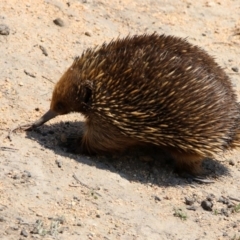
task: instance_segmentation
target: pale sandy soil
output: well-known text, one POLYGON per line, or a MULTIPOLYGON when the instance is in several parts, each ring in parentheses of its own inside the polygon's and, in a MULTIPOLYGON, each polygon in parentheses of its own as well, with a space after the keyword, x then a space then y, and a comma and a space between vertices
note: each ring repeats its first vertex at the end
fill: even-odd
POLYGON ((9 26, 10 35, 0 35, 0 193, 0 239, 112 239, 236 239, 240 239, 240 211, 238 207, 240 196, 240 151, 220 156, 218 161, 205 162, 205 168, 210 168, 211 173, 208 177, 216 182, 208 184, 200 184, 174 174, 172 166, 160 160, 161 156, 156 157, 140 152, 133 156, 100 157, 94 158, 66 153, 58 144, 59 139, 78 127, 76 120, 83 120, 81 116, 74 114, 56 118, 35 132, 11 134, 11 139, 7 138, 9 129, 36 120, 48 109, 53 87, 61 75, 72 62, 74 57, 81 54, 84 49, 95 46, 118 36, 123 37, 129 34, 136 34, 158 32, 183 37, 207 50, 225 70, 229 75, 240 97, 240 73, 232 70, 233 66, 240 69, 240 0, 209 1, 201 0, 196 1, 158 0, 153 1, 127 0, 118 1, 76 0, 36 0, 32 1, 0 0, 0 23, 9 26), (209 197, 213 204, 212 211, 206 211, 201 206, 201 201, 209 197), (189 210, 184 197, 195 199, 194 206, 195 211, 189 210), (64 27, 57 26, 52 21, 57 18, 63 19, 64 27), (179 208, 184 213, 175 216, 179 208), (226 198, 224 203, 218 201, 221 197, 226 198))

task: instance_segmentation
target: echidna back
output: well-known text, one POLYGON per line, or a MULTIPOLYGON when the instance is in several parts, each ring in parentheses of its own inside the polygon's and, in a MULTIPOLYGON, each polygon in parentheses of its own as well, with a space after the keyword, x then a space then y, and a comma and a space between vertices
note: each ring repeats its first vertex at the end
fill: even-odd
POLYGON ((237 140, 236 134, 240 117, 238 104, 230 80, 224 72, 206 52, 182 39, 168 36, 152 34, 125 38, 121 40, 113 41, 109 44, 104 44, 97 50, 88 51, 81 57, 89 61, 84 68, 83 75, 94 82, 91 110, 92 114, 103 119, 118 128, 122 134, 143 142, 149 142, 161 146, 177 148, 183 151, 199 152, 199 154, 208 155, 227 148, 237 140))

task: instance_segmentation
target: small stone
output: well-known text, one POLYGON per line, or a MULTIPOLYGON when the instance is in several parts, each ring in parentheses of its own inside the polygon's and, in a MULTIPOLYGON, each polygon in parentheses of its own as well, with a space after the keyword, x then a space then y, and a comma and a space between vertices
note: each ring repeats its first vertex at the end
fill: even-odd
POLYGON ((85 35, 89 37, 91 37, 91 33, 89 32, 85 32, 85 35))
POLYGON ((76 201, 80 201, 80 198, 76 196, 73 196, 73 199, 76 201))
POLYGON ((235 164, 235 163, 232 159, 230 160, 229 161, 229 165, 234 166, 235 164))
POLYGON ((100 215, 98 214, 95 216, 98 218, 100 218, 100 215))
POLYGON ((224 216, 229 217, 229 211, 228 213, 227 209, 222 208, 221 210, 221 214, 226 215, 224 216))
POLYGON ((228 208, 231 208, 235 206, 235 204, 234 203, 229 201, 227 205, 228 208))
POLYGON ((23 176, 25 176, 29 178, 31 177, 31 173, 29 171, 25 170, 24 169, 23 176))
POLYGON ((60 160, 56 160, 55 162, 60 169, 62 166, 62 162, 60 160))
POLYGON ((29 76, 33 78, 36 78, 36 75, 27 71, 28 70, 24 70, 24 73, 29 76))
POLYGON ((227 204, 228 203, 228 199, 226 199, 226 198, 221 196, 218 200, 218 202, 220 202, 224 204, 227 204))
POLYGON ((53 218, 53 220, 59 222, 60 224, 64 224, 66 220, 64 216, 60 216, 60 217, 53 218))
POLYGON ((58 18, 56 18, 56 19, 52 21, 58 26, 63 27, 64 25, 64 23, 62 19, 58 18))
POLYGON ((38 234, 39 232, 38 228, 36 227, 35 227, 29 232, 33 234, 38 234))
POLYGON ((10 34, 10 30, 8 26, 4 24, 0 24, 0 35, 9 35, 10 34))
POLYGON ((44 55, 47 56, 48 56, 48 54, 46 48, 41 45, 39 45, 39 47, 44 55))
POLYGON ((228 235, 225 231, 223 234, 224 237, 228 236, 228 235))
POLYGON ((20 179, 20 176, 16 174, 14 174, 12 178, 15 180, 20 179))
POLYGON ((22 229, 20 234, 25 237, 28 237, 28 233, 27 232, 24 228, 22 229))
POLYGON ((0 222, 5 222, 6 220, 2 217, 0 217, 0 222))
POLYGON ((215 196, 213 194, 209 194, 206 199, 207 199, 207 200, 212 202, 214 200, 215 196))
POLYGON ((154 195, 156 196, 153 196, 155 201, 156 202, 160 202, 161 200, 158 196, 154 195))
POLYGON ((223 203, 224 202, 224 198, 221 196, 218 200, 218 202, 222 202, 223 203))
POLYGON ((238 225, 235 223, 233 223, 232 226, 234 228, 236 228, 238 225))
POLYGON ((240 72, 239 71, 238 67, 232 67, 232 71, 236 72, 240 72))
POLYGON ((187 205, 191 205, 189 206, 193 205, 193 204, 195 201, 193 198, 185 197, 185 204, 187 205))
POLYGON ((190 206, 185 208, 188 210, 196 211, 197 210, 196 206, 190 206))
POLYGON ((11 229, 15 231, 19 230, 19 227, 16 225, 12 226, 11 229))
POLYGON ((35 108, 35 111, 39 111, 40 110, 37 106, 37 108, 35 108))
POLYGON ((208 211, 212 211, 213 203, 210 201, 205 200, 201 202, 201 205, 203 209, 208 211))

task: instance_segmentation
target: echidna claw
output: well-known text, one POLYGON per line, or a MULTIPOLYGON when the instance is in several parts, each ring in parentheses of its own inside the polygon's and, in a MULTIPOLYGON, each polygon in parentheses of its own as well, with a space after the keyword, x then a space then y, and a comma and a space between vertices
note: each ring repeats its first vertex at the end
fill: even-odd
POLYGON ((214 182, 216 181, 208 179, 200 177, 193 177, 192 179, 197 182, 202 183, 208 184, 212 183, 216 183, 214 182))

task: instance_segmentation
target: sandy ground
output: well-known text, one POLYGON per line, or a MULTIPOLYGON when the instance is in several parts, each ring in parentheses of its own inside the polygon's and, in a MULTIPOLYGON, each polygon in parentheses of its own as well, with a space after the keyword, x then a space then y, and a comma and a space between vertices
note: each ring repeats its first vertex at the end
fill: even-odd
POLYGON ((116 1, 78 0, 36 0, 32 1, 0 0, 0 7, 0 53, 0 179, 0 239, 8 239, 132 239, 240 239, 240 151, 219 156, 218 161, 206 161, 203 166, 212 173, 207 177, 215 182, 207 184, 201 184, 189 179, 181 178, 173 172, 173 168, 166 157, 166 161, 162 161, 165 157, 138 152, 134 155, 91 158, 87 156, 69 154, 58 146, 59 141, 80 126, 78 121, 83 120, 81 116, 74 114, 56 118, 35 132, 14 132, 8 139, 8 131, 18 125, 34 121, 48 109, 52 90, 61 75, 72 62, 74 57, 81 54, 84 49, 95 46, 118 36, 123 37, 129 34, 136 34, 158 32, 183 37, 207 50, 225 70, 229 75, 239 96, 240 96, 240 25, 240 0, 209 1, 201 0, 197 1, 157 0, 152 1, 128 0, 116 1), (201 204, 206 199, 211 211, 204 210, 201 204), (59 17, 63 22, 63 26, 56 25, 53 21, 59 17))

